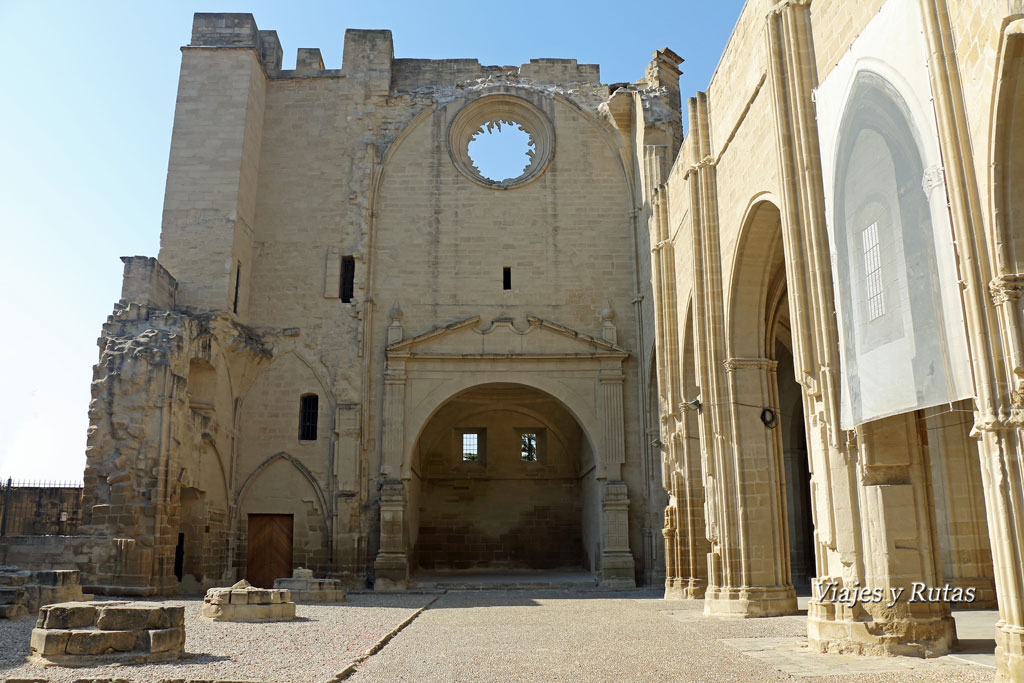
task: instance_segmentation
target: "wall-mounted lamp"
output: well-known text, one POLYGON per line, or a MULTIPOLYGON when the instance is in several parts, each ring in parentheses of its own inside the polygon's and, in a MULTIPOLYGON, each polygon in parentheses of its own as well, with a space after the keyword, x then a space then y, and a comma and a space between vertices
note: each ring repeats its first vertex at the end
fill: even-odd
POLYGON ((650 442, 651 447, 655 449, 661 449, 664 445, 662 441, 661 440, 657 438, 650 442))
POLYGON ((689 411, 700 410, 703 404, 699 398, 696 398, 682 405, 683 411, 689 411))

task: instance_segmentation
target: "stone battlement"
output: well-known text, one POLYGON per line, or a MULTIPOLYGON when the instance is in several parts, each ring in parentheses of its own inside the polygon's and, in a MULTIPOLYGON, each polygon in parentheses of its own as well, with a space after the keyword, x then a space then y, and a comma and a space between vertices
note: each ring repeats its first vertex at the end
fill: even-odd
POLYGON ((274 78, 341 77, 367 74, 378 77, 388 77, 392 90, 403 91, 429 86, 442 86, 499 75, 510 75, 542 83, 600 83, 600 66, 595 64, 580 64, 574 59, 539 58, 518 66, 483 65, 476 59, 395 59, 391 30, 348 29, 345 33, 342 69, 327 69, 319 48, 298 48, 295 69, 282 69, 282 47, 276 31, 259 29, 251 13, 195 13, 191 39, 187 48, 247 48, 255 50, 268 76, 274 78))

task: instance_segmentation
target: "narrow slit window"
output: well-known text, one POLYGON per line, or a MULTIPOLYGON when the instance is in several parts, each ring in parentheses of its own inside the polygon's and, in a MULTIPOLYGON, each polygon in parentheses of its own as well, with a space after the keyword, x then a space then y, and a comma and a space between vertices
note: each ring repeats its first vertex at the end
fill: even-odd
POLYGON ((300 419, 299 440, 310 441, 317 439, 318 413, 318 396, 314 394, 311 394, 300 397, 300 419))
POLYGON ((236 274, 234 288, 233 304, 232 308, 234 313, 238 313, 239 292, 240 286, 240 263, 236 263, 236 274))
POLYGON ((480 458, 479 439, 479 434, 475 432, 466 432, 462 434, 462 460, 468 462, 479 462, 480 458))
POLYGON ((503 290, 511 290, 511 267, 503 267, 503 290))
POLYGON ((520 434, 521 444, 521 458, 522 462, 537 462, 537 456, 538 436, 536 432, 525 432, 520 434))
POLYGON ((885 314, 885 305, 882 287, 882 280, 880 250, 877 225, 877 221, 867 227, 862 233, 862 245, 864 258, 868 319, 873 321, 885 314))
POLYGON ((355 264, 353 256, 343 256, 341 264, 340 297, 343 303, 349 303, 353 300, 354 284, 355 264))

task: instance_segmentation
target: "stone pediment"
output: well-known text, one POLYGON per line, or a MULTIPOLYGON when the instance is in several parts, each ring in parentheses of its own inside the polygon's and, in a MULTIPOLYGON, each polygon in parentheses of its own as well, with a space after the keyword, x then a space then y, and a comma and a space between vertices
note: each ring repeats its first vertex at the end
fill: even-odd
POLYGON ((496 318, 486 326, 482 325, 480 316, 473 316, 388 345, 387 350, 389 356, 453 358, 504 358, 511 357, 534 358, 627 358, 630 351, 604 339, 584 334, 559 324, 532 316, 527 317, 525 329, 518 328, 512 318, 496 318))

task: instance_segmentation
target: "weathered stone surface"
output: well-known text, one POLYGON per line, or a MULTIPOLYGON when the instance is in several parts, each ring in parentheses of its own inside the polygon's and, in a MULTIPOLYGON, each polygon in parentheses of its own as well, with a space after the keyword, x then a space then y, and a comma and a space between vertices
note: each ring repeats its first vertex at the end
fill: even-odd
POLYGON ((23 614, 36 612, 42 605, 73 601, 80 601, 84 599, 79 580, 79 572, 75 570, 45 570, 35 571, 19 570, 14 566, 0 567, 0 617, 9 618, 23 614))
MULTIPOLYGON (((91 403, 85 522, 97 540, 95 572, 107 585, 135 591, 176 591, 172 568, 178 533, 184 533, 184 585, 208 588, 244 575, 262 586, 288 574, 292 561, 354 582, 371 573, 375 589, 407 589, 415 556, 430 569, 590 566, 606 587, 664 580, 667 596, 704 599, 708 615, 767 616, 796 610, 795 584, 821 579, 846 589, 904 587, 916 581, 979 588, 980 603, 1001 606, 999 676, 1022 679, 1024 572, 1020 468, 1024 419, 1024 256, 1020 255, 1022 71, 1021 2, 872 1, 746 3, 709 87, 683 106, 678 84, 680 56, 661 48, 635 83, 602 85, 597 66, 544 58, 516 67, 483 66, 474 60, 396 59, 388 31, 349 31, 343 69, 326 69, 315 50, 302 51, 294 72, 281 70, 280 46, 242 15, 198 15, 182 64, 162 223, 160 259, 126 258, 123 295, 103 329, 91 403), (974 385, 936 408, 911 408, 849 428, 842 416, 850 350, 910 343, 966 339, 974 385), (871 181, 888 204, 837 205, 847 193, 826 153, 831 144, 857 146, 842 123, 827 129, 822 87, 888 78, 862 68, 871 61, 897 73, 877 94, 893 101, 837 109, 904 120, 908 164, 892 162, 893 135, 862 151, 860 186, 871 181), (512 122, 532 140, 519 177, 489 178, 472 162, 468 140, 512 122), (896 307, 858 325, 836 317, 845 300, 869 301, 867 229, 877 217, 921 218, 888 221, 878 275, 896 307), (953 320, 952 335, 910 334, 914 308, 953 320), (908 306, 895 270, 905 267, 926 290, 908 306), (947 302, 928 291, 933 273, 959 283, 947 302), (908 76, 890 61, 904 48, 923 56, 908 76), (264 563, 274 539, 295 542, 279 566, 264 563), (935 241, 912 234, 935 210, 935 241), (847 254, 857 277, 836 277, 831 267, 847 254), (951 247, 942 258, 917 250, 934 241, 951 247), (281 535, 252 533, 270 515, 281 535), (908 10, 906 22, 885 21, 892 9, 908 10), (849 235, 829 234, 849 217, 849 235)), ((834 651, 929 654, 946 650, 953 636, 948 604, 843 607, 815 597, 807 630, 814 647, 834 651)), ((330 589, 304 568, 267 601, 241 585, 207 596, 209 618, 236 617, 330 589)), ((914 396, 934 380, 939 364, 887 388, 914 396)))
POLYGON ((290 599, 295 602, 341 602, 346 600, 345 593, 338 580, 312 578, 311 571, 309 576, 297 576, 301 570, 296 570, 292 578, 284 578, 275 580, 275 589, 287 589, 290 593, 290 599))
POLYGON ((127 652, 135 648, 139 633, 131 630, 71 630, 66 649, 66 654, 73 655, 100 655, 118 652, 127 652))
POLYGON ((247 582, 240 582, 231 588, 215 588, 208 590, 201 611, 203 617, 218 621, 264 621, 287 620, 295 617, 295 604, 290 601, 290 592, 286 590, 257 588, 250 586, 247 582), (241 583, 245 583, 245 587, 238 587, 241 583))
POLYGON ((135 603, 120 601, 93 603, 66 603, 43 607, 31 636, 31 654, 28 661, 39 664, 76 666, 108 662, 126 662, 164 661, 175 658, 183 651, 185 639, 183 606, 168 605, 164 603, 135 603))
POLYGON ((154 653, 164 652, 172 650, 182 650, 185 642, 185 631, 183 626, 179 626, 172 628, 147 630, 144 636, 149 638, 149 650, 154 653))
POLYGON ((64 654, 71 632, 70 630, 34 628, 32 632, 31 637, 31 646, 32 650, 44 655, 59 654, 64 654))
POLYGON ((40 612, 38 622, 41 627, 47 629, 71 629, 91 626, 95 623, 97 616, 97 607, 92 604, 70 602, 68 603, 60 603, 43 607, 40 612))

